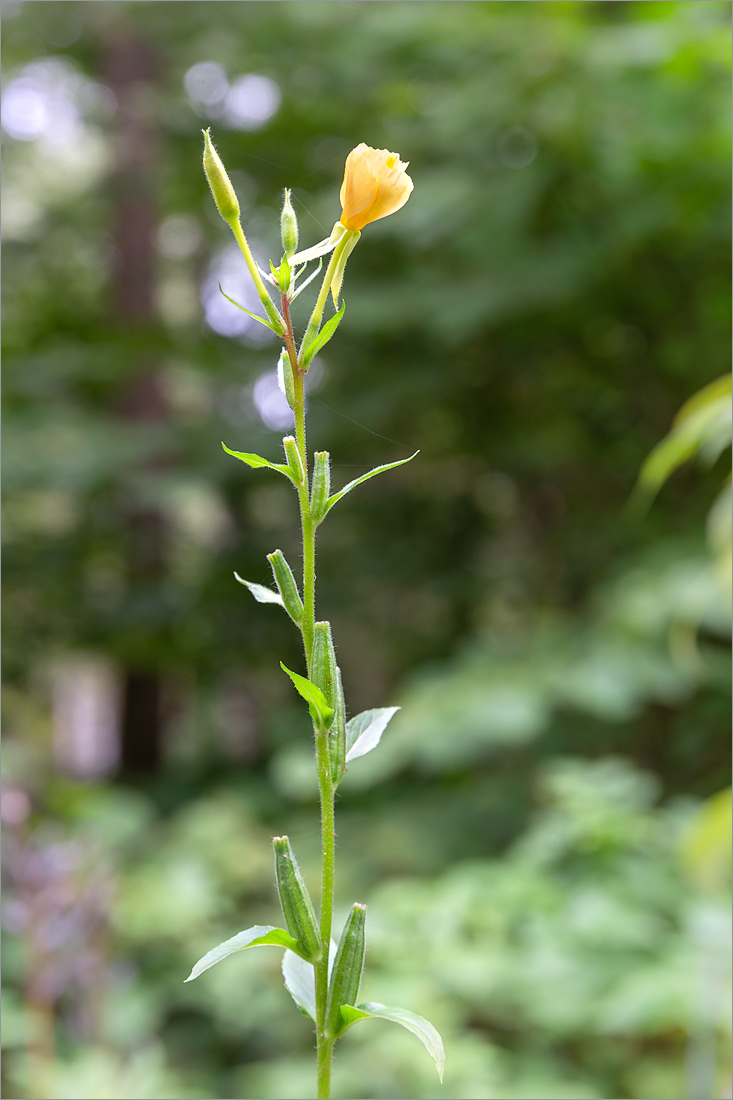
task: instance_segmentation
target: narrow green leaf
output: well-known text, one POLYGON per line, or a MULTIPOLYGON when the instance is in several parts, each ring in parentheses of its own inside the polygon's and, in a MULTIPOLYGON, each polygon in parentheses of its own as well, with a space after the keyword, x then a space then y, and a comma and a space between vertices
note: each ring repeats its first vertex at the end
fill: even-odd
POLYGON ((235 579, 241 584, 247 587, 257 602, 265 604, 272 603, 284 606, 282 597, 275 591, 267 587, 241 578, 238 573, 234 572, 235 579))
POLYGON ((443 1078, 445 1059, 445 1052, 440 1034, 430 1022, 417 1014, 405 1009, 386 1006, 378 1003, 366 1003, 357 1007, 346 1005, 341 1006, 341 1013, 345 1026, 344 1030, 360 1020, 368 1018, 379 1018, 400 1024, 419 1038, 433 1059, 441 1082, 443 1078))
POLYGON ((345 312, 345 300, 337 313, 330 318, 313 340, 311 340, 301 353, 301 366, 306 369, 314 356, 331 340, 345 312))
POLYGON ((349 483, 342 489, 330 497, 327 503, 324 512, 324 516, 332 508, 335 503, 358 485, 379 474, 405 464, 415 458, 419 451, 416 451, 414 454, 405 459, 392 463, 380 466, 374 469, 349 483))
POLYGON ((285 930, 271 926, 253 926, 216 946, 200 959, 194 966, 186 982, 194 980, 204 972, 230 955, 250 947, 270 945, 284 947, 290 950, 297 948, 297 944, 293 937, 285 930))
POLYGON ((291 470, 286 464, 275 464, 254 453, 238 452, 230 449, 222 441, 222 447, 226 453, 242 461, 252 468, 270 468, 286 476, 289 480, 293 481, 291 470))
POLYGON ((248 316, 262 324, 278 336, 282 335, 282 330, 278 328, 269 320, 261 317, 247 309, 226 294, 219 283, 219 289, 221 293, 228 301, 247 314, 248 316))
POLYGON ((350 761, 364 755, 376 747, 383 733, 391 719, 400 708, 396 707, 378 708, 363 712, 351 719, 346 726, 346 763, 350 761))
POLYGON ((300 695, 308 702, 311 715, 315 723, 327 729, 334 710, 329 707, 322 690, 306 678, 288 669, 281 661, 280 666, 289 676, 300 695))

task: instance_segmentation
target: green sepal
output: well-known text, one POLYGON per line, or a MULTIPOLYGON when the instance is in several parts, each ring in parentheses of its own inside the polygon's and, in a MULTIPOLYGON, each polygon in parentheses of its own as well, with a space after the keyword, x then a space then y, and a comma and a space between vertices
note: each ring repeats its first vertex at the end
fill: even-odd
POLYGON ((257 602, 265 604, 270 603, 277 604, 284 607, 284 603, 281 595, 268 587, 252 582, 250 582, 240 577, 235 570, 234 576, 237 581, 248 589, 257 602))
MULTIPOLYGON (((277 312, 274 306, 270 303, 272 311, 272 318, 270 320, 261 317, 247 309, 239 303, 226 294, 219 283, 219 289, 222 295, 231 303, 244 312, 253 319, 259 322, 269 329, 278 336, 282 336, 285 330, 284 325, 277 312)), ((271 312, 267 307, 267 303, 263 302, 268 313, 271 312)))
POLYGON ((309 710, 314 723, 321 730, 327 730, 333 711, 328 705, 321 689, 305 677, 293 672, 280 661, 280 666, 291 679, 296 689, 309 705, 309 710))
POLYGON ((346 263, 351 253, 358 242, 361 235, 360 231, 348 231, 348 233, 342 240, 340 244, 340 251, 330 286, 334 307, 338 310, 338 300, 343 280, 346 263))
POLYGON ((224 941, 208 952, 196 963, 185 981, 189 982, 195 980, 198 976, 230 955, 250 947, 270 945, 284 947, 295 952, 299 949, 296 940, 287 930, 270 926, 254 926, 224 941))
POLYGON ((302 369, 307 369, 314 356, 328 343, 333 336, 344 315, 346 305, 344 301, 337 313, 331 317, 313 339, 309 341, 307 345, 303 347, 300 356, 300 361, 302 369))
POLYGON ((289 466, 282 464, 273 463, 254 453, 240 452, 235 451, 229 448, 222 442, 222 448, 228 454, 242 461, 252 468, 270 468, 284 475, 293 481, 293 476, 289 466))
POLYGON ((329 498, 324 511, 324 515, 344 496, 360 484, 381 473, 403 465, 415 458, 419 451, 416 451, 414 454, 405 459, 392 463, 383 465, 373 469, 366 474, 353 480, 329 498))
POLYGON ((322 956, 321 936, 317 925, 314 907, 288 837, 273 837, 277 888, 287 928, 298 944, 298 953, 308 962, 317 962, 322 956))
POLYGON ((343 1022, 340 1009, 342 1005, 352 1005, 357 1000, 364 966, 366 942, 365 938, 366 906, 359 903, 354 903, 345 923, 340 939, 330 979, 324 1029, 327 1036, 335 1039, 341 1033, 343 1022))
POLYGON ((313 476, 310 503, 310 509, 313 520, 317 523, 323 518, 330 493, 330 456, 328 451, 315 452, 314 459, 313 476))
POLYGON ((285 609, 295 624, 300 627, 303 621, 304 609, 303 605, 294 576, 281 550, 277 549, 266 557, 270 563, 277 586, 281 596, 285 609))
POLYGON ((383 1019, 400 1024, 420 1039, 435 1063, 439 1078, 442 1084, 445 1062, 445 1053, 442 1039, 438 1031, 428 1020, 409 1010, 387 1006, 377 1003, 366 1003, 359 1006, 343 1004, 340 1009, 342 1022, 341 1035, 352 1025, 362 1019, 374 1018, 383 1019))

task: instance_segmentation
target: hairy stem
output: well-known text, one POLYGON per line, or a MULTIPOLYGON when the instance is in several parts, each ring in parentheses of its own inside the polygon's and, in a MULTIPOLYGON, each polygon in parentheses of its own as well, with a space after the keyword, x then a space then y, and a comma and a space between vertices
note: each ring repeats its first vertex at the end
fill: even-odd
MULTIPOLYGON (((314 727, 317 771, 320 797, 322 848, 322 876, 320 929, 323 948, 322 959, 314 964, 315 978, 318 1100, 329 1100, 330 1086, 333 1040, 325 1036, 325 1023, 329 973, 329 952, 334 901, 335 831, 334 789, 332 780, 327 731, 314 727)), ((302 631, 308 676, 312 676, 312 657, 315 615, 315 523, 311 515, 308 480, 308 459, 305 420, 304 383, 305 372, 299 367, 287 297, 282 295, 282 308, 286 329, 284 339, 293 374, 296 441, 305 474, 303 482, 298 488, 302 533, 303 563, 303 599, 304 611, 302 631)))

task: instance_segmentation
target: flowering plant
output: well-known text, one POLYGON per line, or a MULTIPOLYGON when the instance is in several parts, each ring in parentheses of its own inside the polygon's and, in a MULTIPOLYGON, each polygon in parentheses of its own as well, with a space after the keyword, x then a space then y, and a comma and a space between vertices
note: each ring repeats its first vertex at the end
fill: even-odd
POLYGON ((298 1007, 315 1024, 318 1099, 329 1098, 333 1047, 353 1024, 363 1019, 380 1018, 401 1024, 423 1041, 443 1079, 444 1052, 440 1035, 427 1020, 408 1010, 371 1002, 357 1004, 365 959, 366 905, 354 902, 336 945, 332 937, 335 865, 335 794, 348 763, 374 749, 398 707, 369 709, 347 721, 342 682, 329 622, 316 620, 315 577, 315 531, 336 503, 367 479, 410 461, 415 456, 377 467, 334 492, 331 487, 329 452, 316 451, 310 464, 306 441, 304 377, 314 357, 332 338, 343 317, 345 304, 339 301, 346 263, 365 226, 402 208, 414 187, 398 154, 360 144, 348 155, 340 196, 343 212, 328 239, 298 253, 298 222, 287 189, 281 216, 282 259, 266 273, 256 264, 243 231, 237 197, 207 130, 204 134, 204 170, 220 213, 233 231, 263 307, 264 315, 255 317, 284 341, 278 369, 282 387, 294 415, 295 434, 283 438, 284 463, 274 463, 254 453, 223 450, 252 468, 269 468, 289 480, 298 495, 302 533, 302 585, 298 581, 280 549, 268 555, 276 588, 253 583, 236 576, 258 602, 282 606, 302 635, 307 676, 280 665, 308 706, 313 730, 320 800, 322 872, 319 919, 287 835, 273 838, 277 887, 286 928, 254 925, 216 946, 195 964, 187 981, 191 981, 227 957, 248 947, 271 945, 284 948, 283 981, 298 1007), (331 254, 302 342, 297 343, 289 305, 319 272, 323 256, 331 254), (297 286, 309 263, 318 258, 320 267, 297 286), (323 323, 330 293, 336 311, 323 323), (279 293, 279 308, 273 301, 266 282, 279 293))

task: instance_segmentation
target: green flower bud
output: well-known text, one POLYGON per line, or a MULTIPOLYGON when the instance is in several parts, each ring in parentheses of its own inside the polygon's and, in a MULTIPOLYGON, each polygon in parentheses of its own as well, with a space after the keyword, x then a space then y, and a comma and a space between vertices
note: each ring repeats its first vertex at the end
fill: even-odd
POLYGON ((281 352, 277 367, 278 381, 279 386, 285 397, 291 409, 294 409, 295 404, 293 370, 288 352, 284 347, 281 352))
POLYGON ((297 251, 298 239, 298 224, 296 215, 290 200, 291 193, 290 189, 284 189, 284 201, 281 216, 281 237, 282 245, 285 256, 289 258, 297 251))
POLYGON ((287 929, 296 940, 302 957, 311 963, 319 960, 322 955, 321 939, 312 902, 293 851, 287 836, 273 838, 277 886, 287 929))
POLYGON ((210 129, 203 131, 204 137, 204 146, 203 163, 204 171, 217 207, 223 219, 232 227, 239 224, 240 216, 240 208, 236 194, 221 160, 210 139, 210 129))
POLYGON ((300 627, 303 620, 304 609, 293 574, 281 550, 277 549, 267 557, 272 569, 277 587, 283 600, 284 607, 296 625, 300 627))
POLYGON ((297 446, 296 439, 292 436, 287 436, 282 439, 287 463, 295 479, 298 484, 303 484, 305 477, 305 473, 300 453, 297 446))
POLYGON ((325 1031, 327 1036, 334 1038, 340 1034, 343 1024, 339 1008, 345 1004, 354 1006, 358 998, 365 957, 365 935, 366 905, 354 903, 341 935, 331 974, 325 1020, 325 1031))
POLYGON ((310 504, 311 514, 317 523, 323 518, 330 493, 330 457, 328 451, 315 452, 314 460, 313 479, 310 504))
POLYGON ((329 707, 333 709, 337 688, 338 667, 336 661, 330 621, 315 622, 313 645, 311 679, 322 691, 329 707))

